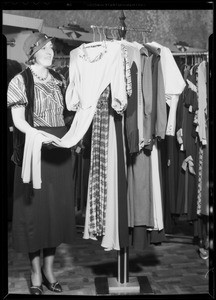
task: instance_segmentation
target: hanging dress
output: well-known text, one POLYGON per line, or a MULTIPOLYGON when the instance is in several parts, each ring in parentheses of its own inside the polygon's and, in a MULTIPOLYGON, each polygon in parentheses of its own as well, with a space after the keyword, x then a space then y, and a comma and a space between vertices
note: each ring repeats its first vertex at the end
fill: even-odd
MULTIPOLYGON (((122 228, 126 228, 122 231, 125 233, 127 229, 125 225, 120 225, 125 218, 119 219, 119 206, 121 201, 119 199, 118 165, 118 161, 117 157, 118 149, 117 145, 118 139, 115 128, 114 117, 110 111, 114 109, 119 113, 123 112, 127 105, 126 91, 125 68, 121 44, 117 44, 111 43, 111 46, 117 45, 116 52, 111 52, 111 58, 113 54, 115 58, 114 62, 111 66, 109 60, 105 61, 105 64, 100 65, 105 69, 103 76, 103 81, 108 85, 98 99, 95 113, 93 119, 92 143, 91 152, 91 164, 90 169, 87 202, 85 224, 83 239, 93 238, 92 239, 102 238, 101 245, 107 250, 120 250, 121 236, 119 242, 119 234, 122 228), (114 84, 112 76, 116 75, 116 64, 118 65, 118 75, 115 79, 114 84), (117 88, 116 81, 123 84, 117 88), (112 71, 106 73, 110 67, 112 71), (115 60, 117 56, 120 60, 115 60), (123 104, 121 107, 121 99, 123 104)), ((95 84, 91 85, 91 91, 96 88, 94 96, 98 93, 97 88, 102 79, 99 71, 94 76, 95 84)), ((93 63, 90 69, 95 67, 93 63)), ((107 51, 110 45, 108 42, 107 51)))

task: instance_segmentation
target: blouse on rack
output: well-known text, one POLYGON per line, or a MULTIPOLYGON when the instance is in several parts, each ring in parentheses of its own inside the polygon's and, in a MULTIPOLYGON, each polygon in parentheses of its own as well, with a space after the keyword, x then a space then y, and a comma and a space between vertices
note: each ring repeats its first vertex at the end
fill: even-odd
POLYGON ((163 73, 164 83, 165 93, 168 94, 181 94, 185 86, 185 83, 180 71, 177 65, 169 48, 163 46, 158 43, 154 42, 149 43, 145 44, 146 47, 149 46, 159 50, 160 52, 161 61, 163 73))
POLYGON ((144 145, 146 149, 152 150, 152 146, 154 137, 164 138, 167 119, 166 114, 166 107, 164 86, 164 82, 161 64, 161 59, 159 51, 150 46, 145 45, 141 50, 143 65, 142 64, 143 79, 142 84, 144 107, 144 121, 143 125, 144 129, 144 140, 149 141, 144 145))
POLYGON ((169 115, 168 117, 166 129, 166 135, 170 135, 175 136, 175 128, 176 124, 175 122, 175 118, 177 107, 179 96, 183 91, 186 85, 181 73, 177 65, 169 48, 163 46, 155 42, 145 44, 148 48, 150 46, 156 49, 160 52, 162 72, 163 74, 165 92, 166 98, 166 102, 170 107, 169 115))

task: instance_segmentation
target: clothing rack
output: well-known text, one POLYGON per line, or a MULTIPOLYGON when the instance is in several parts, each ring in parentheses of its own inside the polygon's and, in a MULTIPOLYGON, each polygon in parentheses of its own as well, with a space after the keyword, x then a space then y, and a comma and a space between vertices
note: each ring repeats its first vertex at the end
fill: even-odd
POLYGON ((202 52, 190 52, 172 53, 172 54, 175 59, 178 65, 179 63, 179 58, 181 61, 184 60, 184 62, 187 66, 187 64, 192 65, 196 63, 200 63, 201 61, 206 60, 208 62, 209 59, 208 52, 206 51, 202 52))
POLYGON ((103 26, 93 25, 89 26, 93 29, 93 35, 95 36, 95 32, 94 30, 97 29, 101 41, 101 34, 100 29, 102 29, 103 34, 105 38, 106 39, 110 40, 111 39, 115 39, 114 35, 114 31, 117 31, 120 39, 125 39, 125 38, 127 31, 130 31, 141 32, 142 34, 147 33, 151 33, 153 29, 149 29, 147 30, 143 28, 127 28, 125 21, 126 18, 124 14, 123 9, 121 12, 121 16, 118 18, 120 19, 119 26, 112 27, 108 26, 103 26), (110 30, 112 35, 112 37, 108 37, 107 32, 109 30, 110 30))
POLYGON ((172 53, 174 57, 175 56, 185 56, 189 55, 194 56, 206 56, 204 55, 208 56, 208 52, 185 52, 187 53, 183 52, 181 53, 172 53))
MULTIPOLYGON (((149 282, 147 276, 133 277, 129 277, 129 268, 128 270, 129 262, 129 247, 124 247, 117 251, 118 267, 118 274, 117 278, 112 278, 96 277, 95 279, 96 293, 99 294, 126 294, 124 293, 131 294, 153 294, 153 292, 149 282)), ((120 39, 125 39, 126 33, 128 31, 139 31, 143 33, 150 33, 152 30, 146 30, 142 28, 127 28, 125 21, 126 18, 122 9, 121 13, 119 25, 118 27, 99 26, 91 25, 93 32, 96 27, 101 38, 100 28, 101 30, 102 28, 105 39, 110 39, 105 31, 109 29, 112 33, 113 30, 117 30, 119 35, 120 39)))
POLYGON ((55 68, 63 67, 68 66, 69 66, 69 64, 70 56, 68 55, 63 55, 59 56, 54 56, 54 62, 55 68))
MULTIPOLYGON (((192 57, 192 64, 191 66, 197 63, 199 63, 201 62, 196 60, 199 58, 208 62, 209 58, 209 53, 208 51, 198 52, 192 52, 194 51, 189 52, 185 51, 185 52, 172 53, 173 56, 176 57, 182 57, 185 59, 185 63, 187 66, 188 60, 186 59, 190 58, 191 59, 192 57)), ((171 238, 187 239, 192 240, 192 244, 193 242, 194 236, 182 236, 174 234, 165 234, 166 237, 171 238)), ((195 221, 193 224, 194 225, 195 221)))
POLYGON ((198 57, 199 58, 203 58, 203 56, 208 63, 209 56, 208 58, 208 53, 207 51, 205 52, 188 52, 176 53, 172 53, 174 57, 184 57, 187 64, 187 58, 190 58, 191 60, 191 58, 196 61, 198 57))

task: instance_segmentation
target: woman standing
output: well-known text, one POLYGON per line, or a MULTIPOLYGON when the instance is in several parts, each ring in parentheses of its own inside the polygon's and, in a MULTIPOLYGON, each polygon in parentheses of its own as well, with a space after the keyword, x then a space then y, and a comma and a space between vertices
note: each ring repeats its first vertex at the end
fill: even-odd
POLYGON ((64 119, 64 91, 66 87, 66 83, 64 77, 49 68, 52 64, 54 53, 52 39, 41 33, 37 32, 31 34, 26 40, 23 48, 28 58, 27 62, 29 66, 22 72, 14 77, 10 82, 8 88, 8 105, 11 109, 14 126, 14 152, 12 158, 16 165, 15 169, 13 215, 12 224, 12 234, 14 249, 18 252, 28 253, 30 261, 31 270, 30 281, 30 290, 31 294, 39 295, 43 293, 42 283, 50 290, 57 293, 62 291, 61 285, 57 280, 53 271, 53 266, 56 248, 62 243, 66 243, 70 244, 74 243, 75 233, 75 213, 72 186, 72 174, 71 149, 50 147, 44 143, 41 152, 41 174, 42 184, 41 189, 33 189, 32 183, 23 183, 21 178, 22 164, 22 151, 20 146, 22 139, 27 133, 37 130, 44 131, 60 138, 68 131, 64 119), (43 259, 42 267, 40 261, 41 251, 43 255, 43 259))

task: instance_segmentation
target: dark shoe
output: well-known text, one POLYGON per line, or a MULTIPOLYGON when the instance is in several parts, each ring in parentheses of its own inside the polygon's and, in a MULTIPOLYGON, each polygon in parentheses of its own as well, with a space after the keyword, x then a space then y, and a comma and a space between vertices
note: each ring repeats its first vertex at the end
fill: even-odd
POLYGON ((47 288, 48 289, 51 291, 58 293, 61 293, 62 292, 62 288, 58 281, 57 281, 54 283, 50 283, 45 276, 45 275, 42 268, 41 267, 42 279, 42 284, 44 284, 47 288))
POLYGON ((199 248, 199 254, 201 258, 205 260, 209 258, 209 251, 203 248, 199 248))
POLYGON ((34 295, 42 295, 43 293, 43 289, 42 285, 40 286, 34 286, 33 287, 32 282, 30 277, 30 293, 34 295))

